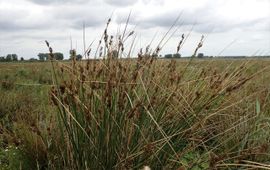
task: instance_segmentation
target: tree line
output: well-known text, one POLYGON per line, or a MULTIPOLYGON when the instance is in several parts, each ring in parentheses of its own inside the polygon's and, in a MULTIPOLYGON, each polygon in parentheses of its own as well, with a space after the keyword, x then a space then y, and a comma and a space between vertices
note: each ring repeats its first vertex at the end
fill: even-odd
POLYGON ((175 54, 168 54, 164 55, 164 58, 181 58, 181 54, 177 53, 175 54))
MULTIPOLYGON (((5 56, 0 56, 0 62, 13 62, 22 61, 26 61, 23 57, 21 57, 19 58, 17 54, 8 54, 5 56)), ((49 53, 39 53, 37 56, 37 58, 31 58, 27 60, 28 61, 44 61, 49 60, 49 53)), ((80 54, 76 54, 76 52, 75 50, 71 50, 69 59, 71 60, 72 59, 75 57, 76 60, 80 60, 82 59, 82 55, 80 54)), ((64 60, 64 56, 63 53, 59 52, 54 52, 53 55, 54 59, 59 60, 64 60)))
MULTIPOLYGON (((5 62, 18 61, 18 55, 16 54, 8 54, 5 56, 1 56, 0 58, 0 62, 5 62)), ((22 57, 19 59, 22 61, 25 59, 22 57)))
MULTIPOLYGON (((164 58, 181 58, 181 54, 177 53, 173 54, 168 54, 164 55, 164 58)), ((203 53, 198 53, 197 56, 197 58, 205 58, 206 56, 205 57, 203 53)))
MULTIPOLYGON (((50 55, 48 54, 50 53, 39 53, 38 56, 39 60, 42 61, 48 60, 50 55)), ((54 53, 53 54, 54 58, 57 60, 63 60, 64 59, 64 55, 62 53, 58 52, 54 53)))

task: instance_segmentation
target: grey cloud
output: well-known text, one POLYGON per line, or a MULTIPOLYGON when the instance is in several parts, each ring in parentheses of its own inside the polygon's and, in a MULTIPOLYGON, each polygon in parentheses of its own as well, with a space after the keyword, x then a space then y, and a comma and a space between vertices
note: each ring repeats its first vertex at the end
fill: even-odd
MULTIPOLYGON (((139 27, 143 29, 147 29, 153 27, 164 27, 166 28, 171 26, 175 21, 177 17, 181 12, 181 10, 173 10, 175 11, 164 12, 158 15, 153 16, 149 17, 145 17, 138 11, 133 12, 131 15, 130 24, 137 25, 137 23, 139 27)), ((177 26, 184 26, 194 24, 195 21, 193 17, 189 17, 189 15, 184 14, 183 16, 182 14, 176 25, 177 26)), ((119 24, 125 23, 127 18, 122 16, 128 16, 128 13, 121 13, 117 15, 116 22, 119 24)))
POLYGON ((32 30, 36 31, 41 30, 45 30, 45 29, 49 30, 49 29, 57 27, 57 24, 60 24, 55 21, 51 21, 44 19, 44 21, 43 22, 27 20, 12 20, 14 19, 8 20, 1 20, 0 18, 0 31, 3 32, 21 31, 26 30, 32 30))
POLYGON ((49 34, 48 31, 41 30, 39 31, 34 31, 34 32, 31 30, 25 30, 17 33, 6 33, 4 36, 0 37, 4 39, 21 40, 27 40, 44 41, 45 39, 54 40, 64 40, 68 39, 68 36, 64 33, 57 33, 59 32, 49 34))
POLYGON ((139 1, 137 0, 104 0, 105 3, 115 6, 123 6, 121 7, 125 6, 128 6, 133 5, 139 1))
POLYGON ((0 31, 2 32, 6 31, 9 32, 17 30, 17 31, 24 30, 36 30, 63 29, 70 28, 77 29, 81 29, 84 22, 86 27, 96 27, 105 24, 107 20, 110 16, 112 12, 108 9, 108 5, 104 5, 102 6, 97 3, 93 1, 92 4, 85 5, 69 4, 62 5, 60 10, 58 6, 52 6, 48 8, 42 8, 41 12, 38 16, 26 10, 0 10, 0 31), (102 14, 103 15, 97 15, 102 14))
POLYGON ((165 0, 143 0, 141 1, 145 4, 150 4, 159 5, 163 5, 165 0))
POLYGON ((0 21, 0 32, 9 32, 16 31, 27 30, 31 30, 42 29, 43 25, 37 25, 31 24, 25 25, 27 24, 21 24, 16 22, 8 21, 0 21))
POLYGON ((53 16, 58 18, 58 20, 65 21, 65 24, 75 29, 82 29, 82 26, 84 22, 86 27, 97 27, 101 25, 105 25, 107 20, 110 16, 112 12, 113 11, 109 10, 106 6, 64 6, 60 11, 54 8, 51 12, 53 16), (101 15, 97 15, 101 13, 103 14, 101 15), (61 12, 64 11, 66 12, 61 12))
MULTIPOLYGON (((97 34, 102 33, 102 29, 105 25, 113 10, 115 10, 112 20, 112 29, 117 29, 115 22, 118 24, 125 24, 128 15, 130 10, 129 5, 135 5, 132 9, 132 11, 128 29, 133 28, 133 25, 138 25, 138 32, 142 34, 146 41, 150 41, 155 30, 163 31, 168 29, 181 11, 181 9, 177 10, 178 6, 166 7, 166 0, 97 0, 4 0, 0 1, 5 1, 4 5, 0 7, 0 41, 1 45, 6 47, 0 49, 22 51, 22 53, 31 56, 34 47, 43 48, 44 44, 43 40, 48 39, 64 50, 69 48, 69 35, 71 34, 76 39, 81 39, 81 31, 84 21, 87 28, 87 35, 91 38, 97 36, 97 34), (151 9, 142 11, 138 6, 145 5, 151 9), (23 42, 20 46, 16 44, 16 40, 23 42), (151 11, 156 12, 150 17, 151 11), (165 4, 164 9, 161 3, 165 4), (5 4, 7 4, 7 8, 5 10, 5 4), (40 44, 35 43, 40 41, 40 44), (25 50, 20 49, 30 48, 25 50), (19 2, 17 6, 16 2, 19 2)), ((267 48, 264 42, 268 41, 270 25, 269 18, 264 18, 251 20, 250 18, 238 19, 229 17, 225 14, 220 15, 219 9, 223 4, 218 2, 226 3, 226 0, 221 0, 217 2, 208 0, 209 1, 199 8, 184 9, 183 14, 176 26, 180 26, 180 30, 175 34, 181 35, 182 32, 188 32, 195 22, 194 30, 195 35, 217 32, 221 34, 213 34, 209 37, 219 37, 222 41, 227 38, 227 40, 231 37, 238 36, 239 31, 247 40, 255 45, 249 49, 260 48, 267 48), (250 41, 250 34, 260 33, 261 36, 254 37, 262 40, 259 42, 254 40, 250 41), (258 45, 254 43, 262 43, 258 45)), ((218 43, 213 43, 213 46, 219 47, 218 43)), ((248 53, 246 49, 239 52, 248 53)), ((270 0, 263 0, 267 2, 270 0)))
POLYGON ((9 21, 1 21, 0 19, 0 31, 11 31, 15 30, 18 26, 14 23, 9 21))
MULTIPOLYGON (((235 21, 233 22, 231 21, 216 15, 216 10, 214 5, 207 5, 206 5, 198 9, 193 11, 184 9, 182 14, 179 19, 179 21, 175 24, 183 29, 181 30, 189 30, 194 24, 194 31, 205 34, 208 33, 220 33, 239 28, 243 30, 254 29, 255 24, 258 29, 266 30, 270 28, 270 22, 267 23, 267 18, 263 18, 251 20, 235 21)), ((147 29, 153 27, 158 27, 169 28, 174 22, 177 17, 181 12, 181 10, 175 10, 171 11, 166 11, 160 14, 149 17, 143 17, 139 11, 135 12, 136 17, 132 16, 131 17, 130 23, 135 25, 139 23, 139 27, 143 29, 147 29)), ((125 23, 125 18, 123 17, 123 13, 120 13, 117 17, 116 21, 118 24, 125 23)), ((127 16, 127 12, 125 15, 127 16)))
MULTIPOLYGON (((130 23, 135 25, 139 23, 139 27, 143 29, 147 29, 153 27, 158 27, 169 28, 174 22, 178 15, 182 12, 182 14, 179 19, 175 26, 181 27, 184 30, 189 30, 194 24, 194 31, 202 33, 219 32, 224 32, 237 27, 241 27, 246 26, 251 23, 239 22, 235 24, 225 20, 216 15, 217 10, 219 10, 215 7, 223 4, 219 2, 212 3, 208 2, 203 6, 195 10, 183 9, 178 9, 167 11, 161 12, 157 15, 155 15, 148 17, 144 17, 141 11, 132 12, 137 16, 131 16, 130 23)), ((117 24, 125 23, 125 17, 122 17, 124 13, 119 13, 116 20, 117 24)), ((152 0, 143 0, 144 3, 152 3, 152 0)), ((159 3, 163 4, 163 0, 159 0, 159 3)), ((123 16, 128 15, 126 12, 123 16)))
POLYGON ((82 29, 83 25, 84 23, 86 28, 89 27, 94 27, 99 26, 103 24, 105 25, 106 21, 101 19, 93 18, 81 18, 83 19, 78 19, 74 20, 71 24, 71 27, 75 29, 82 29))
MULTIPOLYGON (((122 12, 117 11, 114 17, 115 18, 115 22, 118 24, 125 24, 129 15, 130 11, 120 11, 122 12)), ((141 12, 137 10, 138 11, 131 11, 131 15, 129 20, 129 24, 131 25, 135 25, 142 21, 143 17, 141 16, 141 12)))
POLYGON ((28 27, 30 27, 24 24, 21 25, 20 22, 23 21, 24 17, 26 17, 30 14, 27 11, 23 10, 4 10, 4 9, 0 11, 0 31, 11 31, 24 29, 28 27), (25 15, 22 15, 23 14, 25 15))
POLYGON ((261 18, 256 20, 255 20, 246 24, 246 26, 248 26, 247 30, 248 29, 252 31, 256 30, 257 31, 266 31, 270 33, 270 22, 269 18, 261 18))
MULTIPOLYGON (((172 11, 174 12, 170 12, 166 13, 146 19, 143 22, 143 24, 147 26, 147 25, 151 27, 154 26, 169 27, 174 23, 178 15, 179 15, 180 11, 172 11)), ((194 19, 191 19, 193 18, 186 15, 181 15, 179 19, 176 24, 178 26, 190 25, 194 23, 194 19)))
POLYGON ((7 32, 27 30, 36 30, 49 29, 56 26, 60 22, 50 19, 53 17, 49 14, 35 15, 30 12, 30 11, 19 9, 11 9, 13 10, 7 9, 1 9, 0 12, 0 31, 3 32, 7 32))
POLYGON ((89 0, 27 0, 29 1, 36 4, 43 5, 58 4, 74 3, 79 3, 86 2, 89 0))
MULTIPOLYGON (((255 19, 247 21, 232 22, 228 20, 223 19, 217 20, 219 19, 215 19, 213 20, 209 20, 208 22, 204 23, 204 22, 197 25, 196 25, 194 30, 198 32, 207 33, 212 33, 210 32, 219 33, 229 31, 235 29, 240 29, 243 31, 248 30, 252 30, 254 31, 256 29, 263 30, 267 30, 267 22, 266 24, 267 19, 255 19)), ((268 23, 268 29, 270 28, 268 23)))

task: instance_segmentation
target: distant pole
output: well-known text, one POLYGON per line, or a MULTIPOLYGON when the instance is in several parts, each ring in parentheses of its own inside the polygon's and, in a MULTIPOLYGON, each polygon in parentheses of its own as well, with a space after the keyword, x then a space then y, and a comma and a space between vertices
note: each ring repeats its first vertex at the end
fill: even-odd
POLYGON ((72 44, 72 38, 70 34, 70 50, 72 50, 73 49, 72 44))
POLYGON ((86 51, 86 43, 85 40, 86 42, 85 37, 85 22, 83 22, 83 40, 84 52, 85 55, 86 51))

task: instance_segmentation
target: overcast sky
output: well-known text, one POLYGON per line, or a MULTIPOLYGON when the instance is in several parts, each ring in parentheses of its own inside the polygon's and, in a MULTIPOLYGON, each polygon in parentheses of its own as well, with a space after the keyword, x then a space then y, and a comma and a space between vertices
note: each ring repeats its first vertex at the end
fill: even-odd
POLYGON ((179 28, 164 47, 161 54, 174 53, 182 33, 188 34, 192 30, 190 35, 181 50, 182 56, 191 55, 200 39, 201 35, 205 35, 206 38, 203 47, 199 50, 206 55, 222 55, 270 55, 270 0, 0 0, 0 57, 10 53, 16 53, 20 57, 30 58, 31 57, 36 57, 39 52, 48 52, 44 40, 48 40, 55 51, 64 52, 66 59, 70 48, 70 36, 72 37, 73 43, 73 47, 77 49, 78 53, 82 53, 83 49, 82 40, 82 29, 84 21, 86 26, 86 43, 89 44, 95 39, 94 47, 103 32, 107 19, 112 15, 112 22, 109 28, 109 34, 115 35, 118 29, 123 30, 125 21, 130 11, 131 11, 130 25, 127 30, 134 29, 137 36, 136 43, 136 48, 145 47, 157 33, 157 35, 152 45, 156 45, 169 28, 180 13, 183 12, 179 20, 175 26, 179 28))

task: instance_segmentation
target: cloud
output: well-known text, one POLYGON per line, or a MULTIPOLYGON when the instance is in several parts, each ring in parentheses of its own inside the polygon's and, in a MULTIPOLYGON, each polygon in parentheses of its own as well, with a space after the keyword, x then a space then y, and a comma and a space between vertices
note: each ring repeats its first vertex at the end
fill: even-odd
MULTIPOLYGON (((124 26, 118 24, 125 24, 131 9, 131 15, 128 30, 133 29, 136 24, 136 30, 140 44, 151 41, 153 35, 158 31, 162 33, 167 31, 182 10, 183 13, 176 25, 181 29, 175 34, 180 35, 189 31, 194 24, 193 32, 190 39, 191 43, 185 45, 188 51, 193 50, 201 34, 206 34, 213 38, 206 53, 211 53, 211 49, 220 49, 228 43, 240 35, 245 38, 242 44, 241 49, 228 51, 228 53, 232 53, 237 52, 245 54, 257 48, 268 49, 269 47, 270 28, 269 17, 269 0, 221 0, 217 1, 207 0, 146 0, 72 0, 0 0, 0 43, 1 55, 5 55, 5 53, 14 51, 30 57, 36 55, 38 51, 33 51, 33 48, 38 49, 43 48, 45 39, 53 41, 55 47, 59 47, 58 51, 69 51, 69 36, 72 35, 75 44, 76 38, 80 49, 82 30, 82 26, 85 22, 87 39, 90 42, 102 33, 108 19, 113 12, 112 21, 108 31, 113 34, 119 29, 122 30, 124 26), (256 35, 260 42, 252 40, 252 35, 256 35), (243 47, 248 43, 249 50, 243 47), (23 42, 18 45, 18 41, 23 42)), ((168 45, 164 51, 175 50, 175 46, 171 47, 168 45)), ((172 37, 172 40, 177 39, 177 37, 172 37)))
POLYGON ((43 5, 59 4, 63 4, 74 3, 72 4, 76 3, 74 4, 80 3, 87 2, 87 0, 27 0, 29 1, 36 4, 43 5))
POLYGON ((27 13, 27 11, 17 11, 12 14, 14 15, 10 15, 7 13, 4 14, 0 13, 0 31, 3 32, 8 32, 28 30, 34 30, 38 31, 40 30, 56 28, 62 26, 59 24, 64 23, 61 21, 51 20, 51 16, 45 16, 41 15, 36 18, 33 14, 29 13, 27 13), (23 13, 24 15, 21 14, 23 13))
MULTIPOLYGON (((218 33, 230 31, 234 29, 240 29, 244 30, 253 29, 266 30, 270 28, 270 25, 268 17, 251 17, 251 18, 244 16, 244 14, 235 15, 235 18, 227 17, 226 11, 219 15, 220 6, 225 4, 220 2, 218 3, 205 3, 204 5, 192 10, 190 9, 179 9, 167 10, 160 12, 155 13, 155 11, 153 8, 153 15, 147 15, 147 12, 142 11, 138 11, 132 12, 130 23, 134 25, 139 24, 138 26, 142 29, 148 29, 154 27, 161 27, 167 29, 172 26, 178 15, 182 13, 178 21, 175 26, 180 28, 185 31, 188 30, 194 25, 193 31, 204 34, 209 33, 218 33)), ((116 21, 118 24, 122 24, 126 22, 126 17, 122 17, 128 15, 127 11, 117 13, 116 21)))
POLYGON ((53 15, 53 17, 58 19, 56 20, 62 21, 65 25, 66 27, 70 27, 74 29, 82 29, 83 24, 84 22, 86 27, 97 27, 106 24, 107 18, 111 16, 112 10, 105 5, 101 6, 92 5, 87 6, 75 5, 66 5, 61 8, 59 11, 56 7, 52 8, 49 12, 53 15), (101 13, 103 14, 101 15, 97 15, 101 13), (61 11, 66 11, 64 12, 61 11))
POLYGON ((13 30, 17 29, 18 26, 14 23, 9 21, 4 20, 0 20, 0 26, 1 24, 0 31, 4 32, 2 31, 15 31, 13 30))
POLYGON ((120 5, 121 7, 130 6, 135 4, 139 1, 137 0, 104 0, 104 2, 110 5, 119 7, 120 5))
POLYGON ((180 15, 180 17, 178 21, 176 22, 176 26, 181 26, 190 25, 194 23, 194 18, 187 15, 181 15, 181 10, 180 13, 177 9, 177 11, 172 11, 168 12, 158 15, 143 19, 143 21, 141 21, 143 26, 150 27, 156 26, 163 27, 171 27, 171 26, 176 20, 179 15, 180 15))
POLYGON ((108 5, 101 5, 97 2, 92 1, 89 5, 73 4, 65 4, 60 7, 58 6, 48 6, 50 7, 36 5, 28 6, 27 7, 21 6, 16 6, 16 8, 12 8, 12 6, 3 7, 2 8, 0 4, 0 32, 8 31, 7 32, 23 30, 53 30, 81 29, 84 22, 86 27, 97 27, 106 24, 106 21, 110 16, 112 12, 108 5), (103 15, 97 15, 102 14, 103 15))
POLYGON ((32 27, 30 25, 23 23, 25 24, 21 24, 24 20, 24 18, 29 16, 30 14, 30 12, 26 10, 18 9, 2 9, 0 8, 0 27, 0 31, 11 31, 24 29, 28 27, 32 27), (23 14, 25 15, 22 15, 23 14))
POLYGON ((161 5, 163 5, 165 0, 143 0, 141 1, 145 4, 161 5))
MULTIPOLYGON (((171 10, 171 11, 160 12, 157 14, 146 16, 143 12, 141 13, 137 11, 133 12, 132 13, 130 21, 130 24, 135 25, 139 24, 138 25, 139 28, 143 29, 147 29, 155 27, 160 27, 166 29, 167 29, 173 25, 176 20, 175 26, 177 27, 186 28, 190 29, 190 26, 194 25, 194 24, 201 27, 202 25, 202 24, 206 23, 207 24, 202 26, 204 27, 203 28, 206 32, 208 27, 210 28, 212 24, 208 22, 205 22, 207 17, 202 20, 203 19, 199 20, 196 19, 197 11, 196 13, 192 11, 175 10, 171 10), (176 22, 177 17, 180 16, 178 20, 176 22)), ((127 21, 126 20, 127 17, 122 17, 124 16, 128 16, 128 12, 120 12, 122 13, 117 13, 116 20, 117 24, 123 24, 127 21)))

